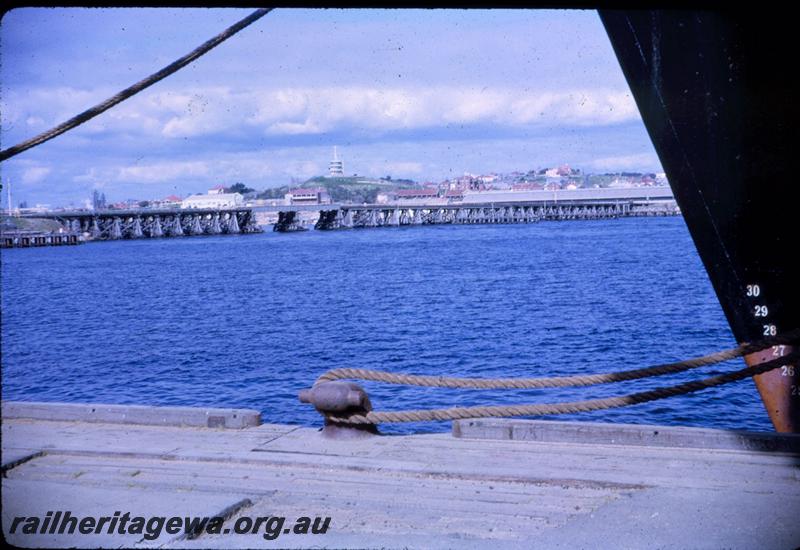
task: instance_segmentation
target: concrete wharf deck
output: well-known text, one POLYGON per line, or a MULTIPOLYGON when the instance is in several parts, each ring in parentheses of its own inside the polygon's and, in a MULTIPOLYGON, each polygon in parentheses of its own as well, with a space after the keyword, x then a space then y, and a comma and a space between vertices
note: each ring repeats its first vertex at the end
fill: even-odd
POLYGON ((214 548, 255 547, 278 548, 489 548, 796 548, 800 542, 800 437, 686 428, 514 420, 471 420, 455 422, 453 434, 378 436, 345 441, 326 438, 315 428, 260 423, 259 412, 239 410, 13 403, 5 402, 2 410, 3 530, 7 541, 19 546, 214 548), (260 534, 201 534, 195 538, 165 533, 152 542, 131 534, 29 535, 8 532, 13 516, 45 516, 47 511, 69 510, 73 516, 111 516, 116 510, 142 516, 225 516, 226 529, 243 516, 286 516, 287 526, 300 516, 330 516, 331 522, 327 534, 283 534, 270 542, 260 534))

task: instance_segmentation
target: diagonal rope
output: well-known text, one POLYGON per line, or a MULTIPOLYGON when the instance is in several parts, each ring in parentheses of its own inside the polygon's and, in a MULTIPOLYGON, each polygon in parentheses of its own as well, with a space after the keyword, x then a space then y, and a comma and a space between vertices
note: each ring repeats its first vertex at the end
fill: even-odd
POLYGON ((441 409, 377 412, 369 412, 365 415, 338 416, 327 414, 326 419, 331 422, 355 424, 369 424, 450 420, 485 417, 538 416, 545 415, 583 412, 634 405, 698 391, 734 382, 746 378, 761 374, 800 360, 800 349, 773 360, 752 367, 748 367, 725 374, 680 384, 627 395, 583 401, 524 405, 460 407, 441 409))
POLYGON ((522 389, 583 386, 612 383, 677 373, 726 361, 771 348, 772 346, 789 344, 800 338, 800 328, 777 336, 765 339, 750 344, 746 343, 734 348, 704 356, 678 362, 662 364, 644 368, 600 374, 533 378, 503 378, 489 379, 399 374, 367 369, 343 368, 331 370, 321 375, 314 384, 343 379, 367 380, 388 383, 432 387, 487 389, 522 389))
POLYGON ((41 144, 84 123, 179 70, 197 59, 238 32, 270 12, 274 8, 260 8, 189 53, 160 70, 101 103, 83 112, 63 123, 28 140, 0 151, 0 162, 12 157, 26 150, 41 144))

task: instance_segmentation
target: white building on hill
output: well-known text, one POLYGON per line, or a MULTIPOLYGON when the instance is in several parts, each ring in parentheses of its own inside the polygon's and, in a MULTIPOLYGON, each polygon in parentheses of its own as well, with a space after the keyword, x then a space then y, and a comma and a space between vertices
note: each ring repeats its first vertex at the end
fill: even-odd
POLYGON ((181 208, 184 209, 223 208, 228 208, 242 206, 244 202, 242 194, 236 193, 210 193, 205 195, 201 194, 191 196, 185 199, 181 203, 181 208))

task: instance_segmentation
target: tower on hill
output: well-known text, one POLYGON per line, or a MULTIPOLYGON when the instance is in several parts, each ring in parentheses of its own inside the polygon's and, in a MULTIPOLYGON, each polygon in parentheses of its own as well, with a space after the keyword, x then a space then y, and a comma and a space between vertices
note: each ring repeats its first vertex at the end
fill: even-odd
POLYGON ((338 157, 338 153, 336 145, 334 146, 334 151, 333 158, 329 164, 329 172, 328 177, 344 177, 343 163, 338 157))

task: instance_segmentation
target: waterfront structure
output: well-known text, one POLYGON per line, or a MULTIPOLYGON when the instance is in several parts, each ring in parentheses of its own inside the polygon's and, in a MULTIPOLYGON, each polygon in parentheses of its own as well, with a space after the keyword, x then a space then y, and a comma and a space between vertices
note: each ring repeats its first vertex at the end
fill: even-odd
POLYGON ((290 232, 305 231, 309 229, 303 225, 303 221, 299 213, 295 211, 287 211, 285 212, 279 212, 278 217, 273 226, 273 231, 278 232, 290 232))
POLYGON ((48 232, 26 231, 5 231, 0 231, 0 248, 20 248, 50 246, 73 245, 82 244, 85 240, 82 236, 74 232, 48 232))
POLYGON ((400 189, 395 192, 396 201, 419 200, 429 200, 438 198, 438 190, 435 188, 426 187, 424 188, 404 189, 400 189))
POLYGON ((611 203, 590 203, 584 202, 557 204, 426 204, 341 206, 337 209, 321 210, 315 228, 320 230, 432 224, 488 224, 533 223, 540 221, 584 220, 629 217, 660 216, 679 215, 680 211, 675 202, 668 201, 618 201, 611 203))
POLYGON ((155 202, 151 202, 151 206, 159 206, 165 208, 179 208, 182 202, 182 198, 178 196, 174 195, 170 195, 159 201, 155 202))
POLYGON ((114 210, 99 212, 78 211, 74 212, 55 212, 44 215, 36 215, 37 218, 53 219, 59 221, 66 231, 85 235, 94 240, 106 240, 175 237, 199 235, 240 234, 261 232, 251 208, 238 207, 233 208, 150 209, 114 210))
POLYGON ((19 208, 15 210, 12 214, 22 216, 34 214, 46 213, 52 210, 51 206, 48 204, 35 204, 33 207, 19 208))
POLYGON ((396 199, 396 194, 393 192, 387 192, 379 192, 376 196, 376 204, 386 204, 396 199))
POLYGON ((463 201, 464 195, 464 191, 457 189, 450 189, 445 192, 444 198, 449 202, 454 202, 463 201))
POLYGON ((556 186, 545 186, 541 188, 532 185, 527 189, 516 188, 481 191, 464 191, 462 202, 473 204, 525 202, 540 202, 563 203, 586 201, 594 202, 601 201, 618 201, 639 200, 643 201, 658 200, 675 200, 670 186, 650 186, 625 188, 621 187, 591 188, 569 188, 563 189, 556 186))
POLYGON ((800 451, 796 437, 766 433, 643 425, 498 419, 454 420, 451 434, 370 436, 344 441, 330 440, 315 427, 262 423, 260 410, 121 405, 2 402, 2 428, 4 538, 13 545, 24 547, 135 547, 144 535, 122 529, 63 530, 62 509, 79 518, 103 516, 121 508, 131 517, 179 516, 224 518, 217 532, 173 532, 163 529, 149 545, 161 547, 367 548, 390 547, 449 548, 594 548, 603 540, 625 548, 709 546, 723 548, 792 548, 800 538, 800 524, 796 517, 800 480, 795 474, 800 451), (298 534, 290 529, 234 529, 249 517, 298 518, 300 512, 332 518, 327 534, 298 534), (27 532, 20 524, 12 534, 12 518, 22 516, 43 518, 54 527, 27 532), (263 540, 273 531, 275 540, 263 540))
POLYGON ((561 203, 623 201, 638 200, 642 201, 661 200, 675 200, 669 186, 649 186, 618 188, 578 188, 572 184, 562 188, 555 185, 544 185, 533 183, 527 184, 517 184, 507 189, 473 190, 458 188, 449 188, 441 197, 437 189, 430 187, 407 189, 379 193, 376 202, 380 204, 400 204, 404 203, 445 204, 456 202, 467 204, 482 204, 561 203))
POLYGON ((254 208, 262 224, 273 224, 280 220, 302 220, 307 224, 312 217, 316 218, 315 229, 334 229, 432 224, 465 224, 532 223, 540 221, 583 220, 612 218, 681 215, 669 187, 643 189, 605 189, 541 190, 524 192, 500 191, 473 193, 449 191, 442 198, 390 200, 387 193, 379 203, 357 205, 338 203, 323 205, 308 203, 254 208), (296 212, 302 217, 280 217, 281 213, 296 212))
POLYGON ((286 205, 301 204, 331 204, 331 198, 328 192, 325 188, 304 188, 302 189, 293 189, 284 195, 286 205))
POLYGON ((213 190, 204 195, 199 194, 188 197, 181 202, 181 209, 197 209, 220 208, 229 208, 242 206, 244 202, 242 194, 237 193, 220 193, 213 190))

